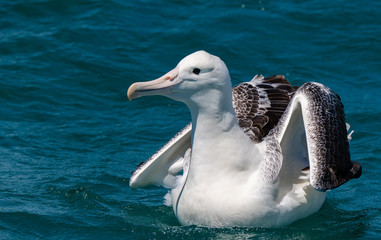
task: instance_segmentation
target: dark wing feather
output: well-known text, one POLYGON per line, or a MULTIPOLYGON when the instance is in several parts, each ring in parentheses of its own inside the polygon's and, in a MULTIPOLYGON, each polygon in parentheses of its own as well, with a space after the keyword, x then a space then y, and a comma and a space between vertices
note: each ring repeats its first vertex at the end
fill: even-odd
POLYGON ((346 125, 345 119, 344 108, 339 96, 324 85, 312 83, 307 83, 299 90, 307 96, 308 101, 315 104, 310 104, 309 114, 310 124, 306 127, 308 143, 314 145, 310 147, 310 165, 312 160, 315 167, 315 172, 311 172, 311 183, 316 189, 327 190, 335 188, 341 185, 351 179, 360 177, 362 169, 360 163, 351 161, 350 156, 346 125))
MULTIPOLYGON (((360 177, 362 170, 360 163, 351 161, 350 156, 344 110, 344 107, 338 95, 324 85, 316 83, 306 83, 298 89, 293 98, 288 109, 282 117, 274 133, 281 145, 284 158, 283 161, 283 166, 295 166, 298 158, 302 159, 303 155, 298 156, 294 151, 295 147, 303 145, 300 141, 305 142, 308 153, 308 157, 310 169, 310 183, 315 189, 322 190, 329 190, 339 186, 351 179, 360 177)), ((305 166, 300 166, 301 170, 305 166)))
POLYGON ((256 76, 249 82, 243 83, 233 87, 233 104, 237 117, 238 122, 240 126, 251 139, 256 142, 260 142, 277 124, 287 107, 293 94, 296 91, 297 87, 293 86, 281 75, 275 75, 270 77, 256 76))

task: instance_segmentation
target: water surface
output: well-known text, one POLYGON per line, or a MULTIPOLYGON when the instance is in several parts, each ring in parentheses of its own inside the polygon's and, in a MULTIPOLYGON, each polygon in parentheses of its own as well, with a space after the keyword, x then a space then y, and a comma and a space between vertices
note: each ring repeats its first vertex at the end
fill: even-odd
POLYGON ((377 239, 381 238, 381 197, 379 183, 381 148, 381 103, 380 99, 381 83, 381 3, 376 1, 211 1, 151 0, 133 1, 111 0, 76 1, 42 0, 26 1, 0 1, 0 239, 172 239, 176 238, 203 239, 208 238, 225 239, 377 239), (215 229, 179 226, 171 208, 163 205, 164 189, 131 190, 128 185, 130 174, 137 164, 146 159, 190 121, 189 112, 183 104, 158 96, 128 102, 125 91, 133 82, 155 79, 173 68, 185 55, 201 49, 221 57, 228 66, 234 84, 249 80, 256 74, 270 75, 283 74, 296 86, 312 80, 327 85, 340 95, 345 106, 347 120, 355 131, 350 145, 352 160, 362 162, 363 174, 360 179, 351 181, 329 193, 327 200, 319 212, 282 229, 237 228, 229 229, 215 229))

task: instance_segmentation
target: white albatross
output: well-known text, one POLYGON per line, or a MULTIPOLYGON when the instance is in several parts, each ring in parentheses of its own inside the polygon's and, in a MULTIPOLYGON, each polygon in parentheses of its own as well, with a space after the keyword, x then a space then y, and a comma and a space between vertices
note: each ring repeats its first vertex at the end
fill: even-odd
POLYGON ((361 164, 350 160, 348 138, 343 106, 338 95, 322 84, 309 82, 299 87, 290 86, 289 82, 282 76, 263 77, 257 76, 249 82, 242 83, 232 88, 228 69, 221 59, 204 51, 198 51, 182 59, 177 67, 163 76, 153 81, 133 83, 128 90, 128 99, 132 99, 148 95, 163 95, 178 101, 184 102, 191 111, 192 123, 188 125, 149 159, 138 166, 130 178, 130 185, 133 189, 155 185, 170 189, 166 197, 166 203, 173 206, 175 214, 182 225, 193 225, 211 227, 281 227, 317 212, 325 201, 326 191, 337 187, 351 179, 361 177, 361 164))

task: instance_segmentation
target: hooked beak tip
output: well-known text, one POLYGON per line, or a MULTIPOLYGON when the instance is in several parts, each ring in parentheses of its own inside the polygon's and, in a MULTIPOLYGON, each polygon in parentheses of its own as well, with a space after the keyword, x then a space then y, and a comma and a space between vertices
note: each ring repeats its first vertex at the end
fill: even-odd
POLYGON ((129 88, 127 92, 127 96, 130 102, 133 98, 134 100, 134 94, 136 90, 136 84, 134 84, 136 83, 132 84, 129 88))
POLYGON ((160 78, 151 81, 145 82, 137 82, 131 85, 128 90, 127 92, 127 96, 130 101, 133 99, 143 96, 152 95, 160 95, 164 93, 170 89, 179 82, 175 80, 178 75, 178 67, 177 67, 160 78))

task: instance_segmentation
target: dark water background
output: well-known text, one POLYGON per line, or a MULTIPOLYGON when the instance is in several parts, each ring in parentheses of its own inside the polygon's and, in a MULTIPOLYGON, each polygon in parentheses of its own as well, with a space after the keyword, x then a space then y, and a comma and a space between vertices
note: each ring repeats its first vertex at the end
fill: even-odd
POLYGON ((41 0, 27 1, 0 1, 0 239, 205 239, 381 239, 381 195, 380 191, 381 155, 381 1, 296 1, 179 1, 148 0, 136 1, 110 0, 99 1, 69 0, 41 0), (355 131, 351 145, 352 160, 359 161, 363 164, 363 176, 358 180, 352 181, 329 193, 326 202, 318 213, 282 229, 235 228, 231 229, 213 229, 180 226, 170 208, 163 205, 164 189, 131 190, 128 185, 130 173, 136 165, 151 155, 190 120, 189 112, 184 105, 162 97, 153 97, 127 102, 126 91, 132 82, 151 80, 173 68, 185 55, 203 49, 221 57, 230 69, 233 84, 249 80, 256 74, 283 74, 294 84, 299 85, 307 81, 317 81, 327 85, 341 96, 347 115, 347 120, 355 131))

